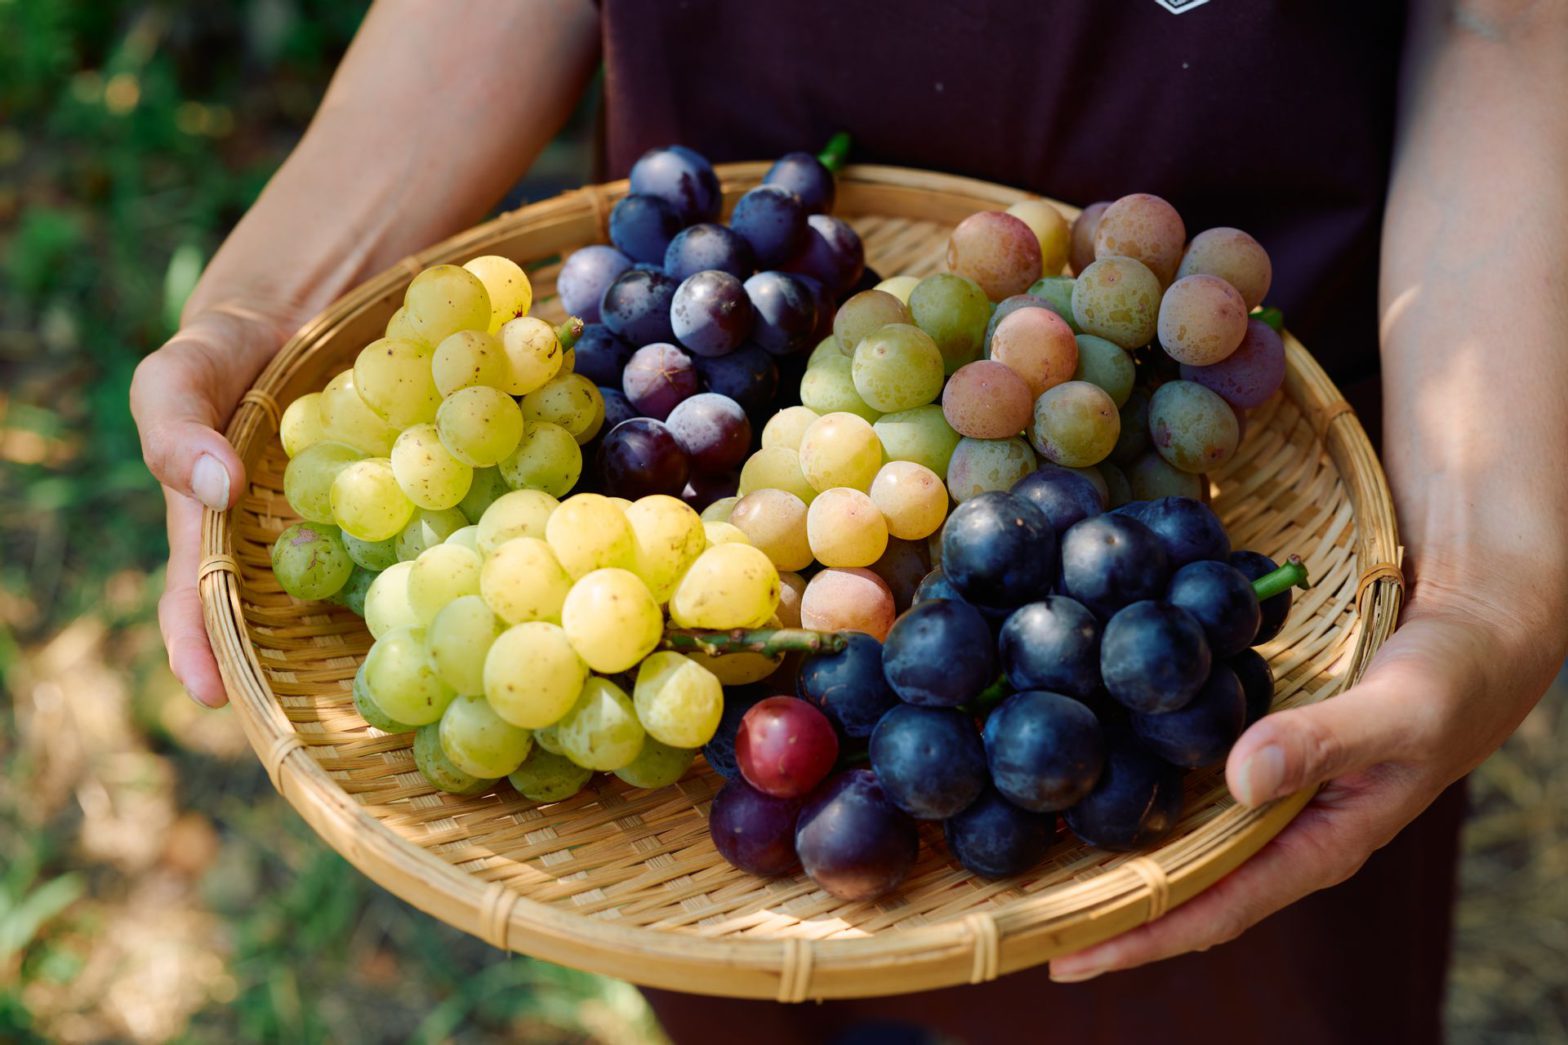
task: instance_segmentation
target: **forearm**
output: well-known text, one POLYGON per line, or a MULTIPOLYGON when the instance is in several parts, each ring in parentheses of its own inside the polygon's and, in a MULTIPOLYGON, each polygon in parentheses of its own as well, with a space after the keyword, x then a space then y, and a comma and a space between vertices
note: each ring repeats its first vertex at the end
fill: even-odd
POLYGON ((214 258, 187 305, 187 315, 222 305, 254 312, 285 327, 303 321, 360 279, 479 219, 529 165, 566 120, 592 71, 597 52, 596 15, 589 0, 492 0, 454 5, 428 0, 380 0, 367 16, 307 133, 214 258))
POLYGON ((1417 595, 1464 590, 1479 599, 1494 620, 1520 631, 1550 627, 1543 656, 1557 656, 1562 615, 1568 607, 1568 335, 1568 181, 1568 124, 1560 105, 1568 93, 1568 4, 1452 4, 1435 0, 1421 10, 1407 60, 1405 99, 1386 223, 1382 284, 1385 457, 1418 586, 1417 595))

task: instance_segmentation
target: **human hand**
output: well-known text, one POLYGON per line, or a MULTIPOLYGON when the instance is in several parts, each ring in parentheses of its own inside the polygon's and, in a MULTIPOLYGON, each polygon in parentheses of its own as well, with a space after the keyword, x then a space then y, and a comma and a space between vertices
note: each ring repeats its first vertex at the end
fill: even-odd
POLYGON ((1231 751, 1226 768, 1231 793, 1248 808, 1322 783, 1322 789, 1288 826, 1247 862, 1201 894, 1157 920, 1085 950, 1051 961, 1050 976, 1058 982, 1075 982, 1227 942, 1275 912, 1313 892, 1345 881, 1449 786, 1500 746, 1546 689, 1563 661, 1561 640, 1546 611, 1521 613, 1516 605, 1471 594, 1482 589, 1428 583, 1416 589, 1402 626, 1379 652, 1359 684, 1324 702, 1267 716, 1248 730, 1231 751))
POLYGON ((131 410, 139 429, 145 462, 164 487, 170 555, 158 616, 172 671, 194 700, 209 707, 219 707, 228 700, 207 636, 197 587, 202 507, 223 511, 233 505, 245 483, 245 467, 220 430, 265 363, 274 355, 292 328, 291 318, 225 302, 186 316, 179 332, 138 366, 130 388, 131 410))

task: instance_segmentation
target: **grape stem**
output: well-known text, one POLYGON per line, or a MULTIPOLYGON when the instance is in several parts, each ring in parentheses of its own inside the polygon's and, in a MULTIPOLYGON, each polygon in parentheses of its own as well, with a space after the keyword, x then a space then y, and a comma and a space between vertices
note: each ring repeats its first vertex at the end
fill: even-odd
POLYGON ((847 645, 847 636, 842 633, 830 633, 799 629, 736 629, 723 632, 673 630, 665 632, 660 648, 682 652, 701 652, 711 656, 734 653, 751 652, 771 657, 790 652, 815 653, 841 652, 847 645))
POLYGON ((841 131, 834 134, 827 144, 818 155, 818 159, 830 173, 838 174, 846 164, 851 144, 851 138, 847 132, 841 131))
POLYGON ((581 317, 572 316, 554 329, 563 352, 572 349, 584 331, 585 324, 581 317))
POLYGON ((1296 555, 1291 555, 1285 564, 1253 581, 1253 588, 1257 598, 1261 601, 1282 593, 1293 587, 1310 588, 1307 571, 1301 558, 1296 555))
POLYGON ((1252 313, 1250 318, 1258 319, 1270 327, 1277 333, 1284 333, 1283 312, 1277 307, 1269 306, 1260 308, 1252 313))
POLYGON ((974 716, 983 718, 1011 694, 1012 690, 1007 681, 1006 677, 1002 674, 975 697, 965 708, 974 716))

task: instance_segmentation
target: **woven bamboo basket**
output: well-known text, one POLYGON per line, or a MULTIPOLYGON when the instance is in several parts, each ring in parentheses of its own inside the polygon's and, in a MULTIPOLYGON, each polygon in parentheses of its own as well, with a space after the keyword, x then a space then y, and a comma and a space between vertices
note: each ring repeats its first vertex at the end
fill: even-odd
MULTIPOLYGON (((200 584, 206 623, 235 711, 274 785, 328 844, 381 885, 428 913, 502 948, 652 986, 784 1001, 893 994, 988 980, 1125 932, 1189 899, 1246 860, 1286 825, 1311 797, 1304 792, 1251 812, 1233 804, 1218 769, 1190 774, 1181 828, 1157 850, 1133 856, 1091 850, 1062 835, 1035 873, 990 883, 964 872, 927 829, 918 866, 896 894, 874 903, 840 902, 802 876, 764 881, 729 867, 710 844, 704 817, 720 780, 701 763, 676 786, 643 792, 604 775, 567 802, 536 806, 502 784, 495 793, 461 799, 433 791, 414 769, 408 736, 387 736, 363 723, 353 708, 349 685, 371 641, 360 619, 334 605, 298 603, 282 592, 270 571, 268 547, 293 518, 281 492, 285 457, 276 435, 280 405, 321 386, 382 330, 412 276, 425 266, 493 253, 511 256, 531 271, 539 315, 564 319, 552 290, 561 255, 606 237, 607 210, 628 188, 624 181, 577 191, 514 211, 432 247, 353 290, 296 334, 246 395, 227 430, 251 477, 242 500, 228 513, 205 513, 200 584)), ((1251 415, 1243 447, 1213 485, 1214 502, 1237 546, 1304 557, 1316 586, 1299 596, 1285 632, 1264 649, 1278 677, 1276 709, 1320 700, 1354 681, 1395 626, 1403 595, 1393 508, 1380 465, 1355 414, 1301 344, 1288 336, 1288 375, 1283 393, 1251 415)), ((840 178, 838 212, 859 229, 871 264, 886 275, 937 271, 951 226, 975 210, 1004 208, 1029 194, 974 180, 891 167, 851 166, 840 178)), ((728 201, 759 182, 767 167, 753 162, 720 168, 728 201)))

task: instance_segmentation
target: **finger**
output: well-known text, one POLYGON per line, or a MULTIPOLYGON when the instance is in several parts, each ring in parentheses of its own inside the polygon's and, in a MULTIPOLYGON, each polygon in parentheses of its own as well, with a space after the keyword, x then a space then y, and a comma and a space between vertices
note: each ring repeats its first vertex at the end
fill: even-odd
POLYGON ((177 492, 166 489, 167 517, 170 552, 165 591, 158 604, 158 618, 172 672, 195 701, 208 707, 218 707, 227 702, 227 695, 206 631, 197 582, 197 572, 200 548, 201 505, 177 492))
POLYGON ((1236 743, 1227 759, 1227 780, 1233 796, 1244 806, 1255 807, 1308 787, 1386 762, 1403 762, 1420 758, 1420 752, 1431 750, 1441 707, 1450 706, 1464 685, 1463 670, 1456 670, 1452 659, 1431 656, 1425 623, 1412 620, 1392 638, 1359 684, 1337 696, 1308 706, 1276 712, 1258 721, 1236 743))

